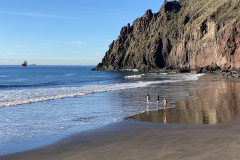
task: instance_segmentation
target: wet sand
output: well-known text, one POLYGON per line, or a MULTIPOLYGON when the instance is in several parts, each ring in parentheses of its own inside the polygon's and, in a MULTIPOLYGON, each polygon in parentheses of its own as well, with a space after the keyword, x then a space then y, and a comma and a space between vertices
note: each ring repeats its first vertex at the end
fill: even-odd
POLYGON ((102 160, 117 160, 136 159, 140 160, 171 159, 197 160, 206 159, 239 159, 240 153, 239 154, 240 144, 240 123, 236 123, 227 125, 211 126, 176 125, 170 124, 164 125, 160 123, 140 122, 128 121, 130 122, 124 122, 102 128, 102 129, 76 135, 50 146, 40 149, 21 153, 0 158, 6 160, 79 160, 93 160, 97 159, 102 160))
POLYGON ((225 124, 234 122, 240 120, 240 84, 238 79, 231 79, 227 80, 223 78, 211 76, 209 77, 207 76, 199 81, 206 81, 206 86, 200 89, 194 89, 189 91, 189 96, 194 98, 191 100, 187 100, 176 103, 174 108, 169 108, 152 111, 148 111, 126 118, 131 119, 139 121, 156 122, 164 123, 185 124, 196 124, 201 125, 206 124, 210 125, 225 124))
MULTIPOLYGON (((239 159, 240 155, 240 123, 239 119, 240 105, 240 95, 238 92, 240 88, 239 80, 228 80, 220 78, 204 77, 199 81, 206 81, 206 87, 199 89, 190 91, 190 96, 198 97, 190 101, 186 101, 175 103, 177 110, 172 113, 167 115, 168 120, 165 124, 155 118, 163 119, 163 115, 149 114, 148 121, 152 122, 143 122, 131 120, 125 120, 121 122, 112 124, 102 128, 78 134, 62 140, 54 144, 38 149, 21 153, 0 157, 1 160, 79 160, 91 160, 95 159, 104 160, 130 160, 135 159, 139 160, 176 159, 190 160, 215 159, 239 159), (170 121, 170 117, 175 117, 174 119, 170 121)), ((135 119, 137 120, 146 121, 141 119, 135 119)))

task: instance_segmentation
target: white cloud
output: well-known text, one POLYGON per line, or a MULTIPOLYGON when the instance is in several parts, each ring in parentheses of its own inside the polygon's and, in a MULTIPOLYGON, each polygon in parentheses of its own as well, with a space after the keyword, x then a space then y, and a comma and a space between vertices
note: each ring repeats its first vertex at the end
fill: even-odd
POLYGON ((12 10, 10 9, 0 8, 0 13, 5 14, 10 14, 14 15, 27 16, 38 17, 45 18, 60 19, 77 19, 73 17, 68 17, 55 15, 49 14, 40 13, 36 13, 28 11, 12 10))

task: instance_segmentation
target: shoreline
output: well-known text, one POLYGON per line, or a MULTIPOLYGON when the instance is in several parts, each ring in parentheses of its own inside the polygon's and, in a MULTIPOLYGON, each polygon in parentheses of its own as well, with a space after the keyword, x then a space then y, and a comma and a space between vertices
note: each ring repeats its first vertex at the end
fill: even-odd
MULTIPOLYGON (((240 121, 235 121, 230 123, 218 125, 205 125, 183 124, 171 124, 143 122, 123 120, 120 122, 114 123, 101 128, 79 133, 63 139, 53 144, 29 151, 7 155, 0 157, 0 160, 33 160, 43 159, 60 160, 62 159, 67 160, 82 159, 86 160, 95 159, 117 159, 115 160, 129 159, 171 159, 238 159, 240 144, 240 135, 238 135, 239 131, 240 121)), ((215 85, 215 89, 223 89, 228 94, 230 89, 220 83, 218 87, 215 83, 212 84, 207 84, 210 92, 213 88, 210 88, 215 85)), ((232 83, 227 84, 227 87, 232 87, 238 89, 240 86, 236 85, 239 83, 231 79, 232 83)), ((199 78, 199 81, 207 81, 208 77, 211 81, 213 77, 206 76, 199 78)), ((197 92, 197 90, 192 92, 199 96, 204 92, 197 92)), ((219 94, 223 90, 216 90, 219 94)), ((194 100, 187 100, 188 102, 192 102, 194 100)), ((226 83, 225 81, 221 81, 219 82, 226 83)), ((232 115, 229 113, 228 117, 232 115)), ((223 105, 226 105, 224 101, 223 105)))
MULTIPOLYGON (((148 111, 124 118, 126 119, 130 119, 138 121, 154 122, 174 124, 181 124, 210 125, 220 125, 225 124, 232 123, 236 121, 240 121, 240 109, 237 104, 240 100, 240 95, 237 93, 240 88, 240 79, 227 79, 220 77, 212 75, 206 75, 202 77, 197 81, 206 81, 204 86, 200 88, 196 89, 190 89, 188 96, 190 99, 183 100, 172 104, 176 107, 166 107, 166 109, 160 109, 148 111), (217 82, 212 84, 211 84, 213 80, 217 82)), ((159 108, 159 106, 156 107, 159 108)))
POLYGON ((39 149, 0 157, 1 160, 38 160, 42 159, 49 160, 67 160, 82 159, 86 160, 99 159, 114 159, 118 160, 127 159, 137 159, 141 160, 148 159, 193 159, 238 159, 239 155, 240 140, 239 129, 240 122, 235 123, 211 126, 207 125, 188 125, 182 124, 178 125, 174 124, 166 124, 145 122, 127 121, 123 121, 99 129, 77 134, 53 144, 39 149))

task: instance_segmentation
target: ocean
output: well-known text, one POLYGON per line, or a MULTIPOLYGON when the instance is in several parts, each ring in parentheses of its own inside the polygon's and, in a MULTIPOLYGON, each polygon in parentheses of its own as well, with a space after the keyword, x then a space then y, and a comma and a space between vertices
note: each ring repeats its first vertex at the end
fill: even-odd
POLYGON ((97 128, 123 120, 126 117, 146 111, 146 95, 150 94, 150 110, 156 109, 155 102, 158 94, 162 100, 165 96, 169 102, 169 107, 173 107, 174 102, 189 98, 188 93, 189 87, 199 85, 194 83, 202 74, 179 74, 174 72, 166 73, 141 73, 136 70, 116 71, 109 72, 101 71, 90 71, 95 66, 43 66, 33 65, 28 67, 12 66, 0 66, 0 155, 4 155, 28 150, 41 147, 55 142, 61 139, 77 133, 97 128), (187 84, 191 82, 191 86, 187 84))

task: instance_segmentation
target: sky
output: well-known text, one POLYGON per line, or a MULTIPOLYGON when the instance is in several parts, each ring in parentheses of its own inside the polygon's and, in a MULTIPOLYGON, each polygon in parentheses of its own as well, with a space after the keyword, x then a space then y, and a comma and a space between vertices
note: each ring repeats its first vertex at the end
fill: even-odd
POLYGON ((158 12, 163 3, 164 0, 0 0, 0 65, 17 65, 21 64, 23 60, 27 60, 28 64, 47 65, 97 65, 102 59, 108 49, 109 46, 119 35, 121 28, 129 23, 132 24, 133 21, 144 14, 146 10, 151 9, 154 13, 158 12))

